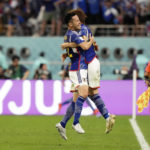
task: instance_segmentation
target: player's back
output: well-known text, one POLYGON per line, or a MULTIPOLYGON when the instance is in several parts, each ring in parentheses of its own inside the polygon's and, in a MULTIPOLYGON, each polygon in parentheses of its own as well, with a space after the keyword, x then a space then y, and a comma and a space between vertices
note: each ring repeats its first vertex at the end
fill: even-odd
MULTIPOLYGON (((84 52, 86 62, 89 63, 96 57, 96 53, 95 52, 93 44, 89 49, 84 52)), ((88 41, 91 35, 92 37, 92 32, 91 31, 86 25, 82 24, 81 27, 81 29, 79 33, 82 37, 85 36, 88 38, 88 41)))

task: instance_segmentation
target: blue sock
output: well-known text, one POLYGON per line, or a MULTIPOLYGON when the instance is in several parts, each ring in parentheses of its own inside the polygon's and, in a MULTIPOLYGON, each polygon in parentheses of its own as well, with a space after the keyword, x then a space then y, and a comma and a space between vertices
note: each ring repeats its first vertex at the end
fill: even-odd
POLYGON ((75 102, 72 102, 67 109, 66 113, 63 119, 60 123, 62 126, 62 127, 66 128, 65 127, 68 121, 72 116, 74 114, 75 108, 75 102))
POLYGON ((96 94, 88 97, 92 98, 91 99, 95 104, 102 115, 106 120, 109 116, 108 110, 107 110, 103 101, 99 95, 100 94, 96 94))
POLYGON ((72 100, 73 102, 73 98, 71 98, 62 103, 62 106, 67 104, 71 102, 72 100))
POLYGON ((73 124, 76 125, 78 122, 79 124, 79 120, 81 113, 83 104, 86 99, 80 96, 79 96, 76 102, 75 107, 75 111, 74 120, 73 124))

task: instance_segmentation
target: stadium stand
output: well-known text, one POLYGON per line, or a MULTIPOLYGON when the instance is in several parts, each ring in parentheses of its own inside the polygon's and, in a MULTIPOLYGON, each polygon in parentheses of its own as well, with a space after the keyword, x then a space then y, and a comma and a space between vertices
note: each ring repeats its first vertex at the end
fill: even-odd
MULTIPOLYGON (((40 52, 42 51, 46 53, 46 58, 49 62, 49 68, 52 73, 53 79, 60 79, 58 73, 60 70, 62 64, 60 60, 60 55, 62 52, 59 45, 63 42, 63 36, 66 31, 66 25, 62 24, 64 15, 69 9, 73 9, 80 8, 85 12, 88 17, 86 22, 92 31, 93 35, 96 36, 96 40, 101 50, 96 53, 101 61, 101 65, 102 79, 115 79, 120 78, 120 75, 113 74, 115 69, 119 70, 124 66, 128 68, 130 67, 134 53, 135 55, 139 49, 144 49, 144 56, 150 57, 149 51, 150 43, 149 39, 150 33, 150 4, 149 0, 92 0, 94 1, 88 0, 75 1, 69 0, 58 0, 54 1, 44 0, 0 0, 0 35, 4 37, 0 38, 3 49, 9 63, 12 55, 16 54, 21 57, 21 62, 25 65, 32 71, 32 65, 34 61, 39 55, 40 52), (45 12, 49 12, 52 18, 45 23, 46 16, 45 12)), ((31 73, 29 78, 32 79, 31 73)))
MULTIPOLYGON (((113 70, 115 69, 119 69, 120 70, 122 66, 126 66, 129 68, 131 64, 134 52, 136 54, 139 49, 143 49, 144 51, 144 55, 148 57, 150 57, 149 49, 150 45, 150 39, 145 37, 146 38, 142 37, 135 38, 131 37, 126 38, 122 37, 118 38, 104 37, 97 37, 96 39, 98 46, 99 44, 100 49, 97 53, 98 56, 101 62, 101 67, 102 79, 106 80, 107 79, 112 80, 117 79, 118 75, 113 74, 113 70), (116 52, 115 52, 117 48, 120 48, 122 54, 122 58, 116 58, 116 52), (105 53, 104 52, 103 56, 101 50, 103 50, 103 48, 107 48, 109 51, 109 57, 104 58, 105 53)), ((46 53, 46 58, 49 62, 49 68, 52 73, 53 79, 60 79, 58 72, 60 71, 62 63, 61 62, 60 56, 63 52, 60 47, 60 44, 63 43, 63 37, 40 37, 36 38, 32 37, 14 37, 12 38, 0 37, 1 45, 5 54, 11 49, 9 48, 14 48, 15 50, 15 54, 19 55, 21 58, 21 63, 23 63, 28 68, 32 70, 32 65, 34 61, 39 55, 40 52, 42 51, 46 53), (30 53, 28 57, 22 57, 21 52, 24 47, 26 47, 30 53)), ((10 59, 7 55, 7 59, 10 63, 10 59)), ((31 75, 30 78, 31 80, 31 75)))

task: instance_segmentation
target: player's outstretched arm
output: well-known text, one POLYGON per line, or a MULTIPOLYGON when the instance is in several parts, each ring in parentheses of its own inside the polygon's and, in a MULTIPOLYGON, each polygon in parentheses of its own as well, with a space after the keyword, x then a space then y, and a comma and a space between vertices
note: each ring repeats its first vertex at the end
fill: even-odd
POLYGON ((70 47, 71 48, 76 48, 78 45, 75 43, 73 42, 69 43, 68 42, 61 44, 62 51, 63 50, 70 47))
POLYGON ((78 45, 84 50, 88 50, 90 48, 94 41, 94 37, 92 37, 94 36, 90 37, 90 41, 88 42, 83 42, 78 45))

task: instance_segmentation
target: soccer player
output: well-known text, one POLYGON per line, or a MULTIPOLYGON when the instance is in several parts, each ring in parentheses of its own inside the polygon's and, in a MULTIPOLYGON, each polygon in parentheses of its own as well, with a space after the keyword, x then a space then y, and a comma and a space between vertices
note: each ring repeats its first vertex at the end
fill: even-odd
MULTIPOLYGON (((64 82, 64 80, 70 80, 69 77, 69 73, 70 63, 66 64, 68 65, 63 65, 60 72, 59 73, 59 74, 62 78, 63 84, 64 82)), ((94 115, 97 115, 98 111, 99 113, 98 109, 97 109, 93 106, 89 97, 86 99, 87 106, 88 104, 89 106, 92 110, 94 115)), ((62 107, 63 106, 72 102, 73 101, 73 97, 70 98, 65 101, 61 103, 60 102, 58 106, 59 108, 58 112, 60 112, 60 111, 62 107)), ((66 58, 66 55, 62 54, 62 61, 63 63, 66 58)))
MULTIPOLYGON (((106 107, 105 106, 104 102, 100 96, 98 92, 98 88, 100 87, 100 63, 98 59, 96 58, 96 54, 94 49, 94 45, 92 45, 88 50, 84 51, 85 60, 88 65, 88 73, 89 91, 89 96, 92 101, 93 99, 93 101, 102 115, 106 120, 106 129, 105 133, 109 133, 112 129, 113 126, 115 122, 115 115, 110 115, 106 107)), ((85 15, 83 11, 78 9, 79 10, 73 10, 70 12, 75 12, 78 16, 82 24, 81 25, 81 29, 79 32, 79 33, 84 39, 89 40, 90 35, 92 35, 92 34, 89 28, 86 28, 88 27, 84 25, 85 19, 85 15)), ((63 49, 70 47, 74 48, 78 46, 74 43, 66 43, 62 44, 62 46, 63 49)))
POLYGON ((74 91, 73 96, 73 101, 69 107, 68 108, 66 114, 63 119, 60 123, 56 124, 56 128, 57 128, 61 136, 66 140, 67 140, 65 127, 68 120, 70 119, 74 112, 75 111, 74 121, 72 127, 79 133, 83 133, 85 132, 82 128, 79 122, 80 115, 82 110, 83 103, 86 99, 88 95, 87 75, 87 65, 82 54, 83 54, 83 50, 86 50, 90 48, 93 43, 94 39, 93 37, 90 37, 89 42, 85 42, 81 37, 76 31, 81 30, 81 25, 80 21, 78 17, 75 13, 68 13, 65 17, 65 21, 68 26, 68 30, 64 38, 66 43, 67 42, 74 42, 79 45, 78 46, 77 48, 67 48, 67 53, 71 60, 71 65, 69 73, 69 77, 73 84, 72 85, 72 91, 74 91), (78 90, 78 93, 75 91, 78 90), (75 102, 76 100, 76 104, 75 102))

